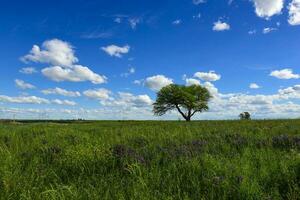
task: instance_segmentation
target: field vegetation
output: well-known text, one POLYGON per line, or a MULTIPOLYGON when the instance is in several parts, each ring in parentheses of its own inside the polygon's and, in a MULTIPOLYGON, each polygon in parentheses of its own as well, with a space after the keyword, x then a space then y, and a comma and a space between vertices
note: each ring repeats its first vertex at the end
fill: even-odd
POLYGON ((259 121, 241 120, 239 121, 195 121, 187 123, 182 121, 65 121, 32 122, 34 121, 0 122, 0 199, 134 199, 267 199, 300 199, 300 120, 271 120, 259 121))

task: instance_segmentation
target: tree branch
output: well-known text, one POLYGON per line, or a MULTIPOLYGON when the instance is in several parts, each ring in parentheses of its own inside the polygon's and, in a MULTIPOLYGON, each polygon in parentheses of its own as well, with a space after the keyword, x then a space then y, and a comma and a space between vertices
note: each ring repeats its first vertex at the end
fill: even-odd
POLYGON ((183 118, 187 120, 187 116, 183 113, 177 104, 176 103, 176 107, 178 111, 183 117, 183 118))
POLYGON ((191 117, 198 111, 196 110, 192 112, 191 117))

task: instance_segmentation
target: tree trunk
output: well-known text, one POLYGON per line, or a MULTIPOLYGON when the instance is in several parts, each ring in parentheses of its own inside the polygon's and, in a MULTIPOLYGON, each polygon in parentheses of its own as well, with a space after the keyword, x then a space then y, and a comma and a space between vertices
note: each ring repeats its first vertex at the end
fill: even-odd
POLYGON ((191 121, 191 117, 189 116, 188 116, 185 118, 187 122, 191 121))
POLYGON ((191 110, 188 111, 187 116, 182 112, 178 105, 176 105, 176 107, 178 111, 187 122, 191 121, 191 118, 193 114, 192 115, 191 110))
POLYGON ((190 111, 189 109, 186 117, 186 121, 191 121, 191 115, 192 117, 191 113, 191 109, 190 111))

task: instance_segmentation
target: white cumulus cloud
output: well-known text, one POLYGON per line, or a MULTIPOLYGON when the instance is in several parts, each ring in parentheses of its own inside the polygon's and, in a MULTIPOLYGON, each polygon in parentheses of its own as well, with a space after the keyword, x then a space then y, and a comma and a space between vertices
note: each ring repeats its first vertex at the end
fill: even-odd
POLYGON ((122 54, 127 54, 129 52, 130 48, 129 44, 122 47, 115 45, 108 45, 110 46, 102 47, 100 48, 109 55, 111 56, 120 57, 118 58, 122 57, 122 54))
POLYGON ((25 55, 20 59, 25 62, 29 61, 41 63, 47 63, 47 64, 63 66, 67 67, 72 65, 77 62, 78 62, 78 58, 74 55, 74 51, 72 46, 68 43, 64 41, 57 39, 51 39, 53 40, 48 40, 43 43, 41 49, 38 45, 34 45, 29 54, 25 55))
POLYGON ((31 67, 24 67, 26 68, 22 68, 22 69, 18 71, 21 73, 26 74, 30 74, 37 73, 37 70, 35 68, 31 67))
POLYGON ((153 102, 151 98, 147 95, 134 95, 130 93, 120 92, 119 92, 117 97, 115 99, 107 101, 101 101, 101 104, 105 106, 113 106, 127 108, 135 108, 146 107, 152 105, 153 102))
POLYGON ((208 89, 211 95, 215 97, 216 96, 219 94, 218 90, 215 86, 215 85, 210 82, 204 82, 203 86, 207 89, 208 89))
POLYGON ((280 14, 282 9, 283 9, 284 4, 284 0, 252 0, 254 4, 256 15, 262 18, 268 19, 274 15, 279 14, 280 14))
POLYGON ((46 63, 52 66, 42 69, 42 74, 48 78, 54 81, 60 82, 61 81, 68 81, 77 82, 86 81, 90 81, 95 84, 98 84, 106 82, 106 77, 102 75, 97 74, 90 70, 88 67, 76 64, 78 60, 74 53, 73 46, 67 42, 57 39, 51 39, 53 40, 48 40, 43 43, 41 48, 35 44, 29 54, 22 57, 21 60, 28 62, 28 61, 42 63, 46 63))
POLYGON ((77 105, 77 103, 73 101, 65 100, 56 99, 51 101, 54 105, 55 104, 60 105, 73 106, 77 105))
POLYGON ((42 98, 34 96, 26 96, 12 97, 4 95, 0 95, 0 101, 9 103, 13 103, 28 104, 49 104, 50 102, 49 100, 42 98))
POLYGON ((60 95, 70 97, 77 97, 81 96, 80 92, 76 91, 70 91, 57 87, 56 88, 50 89, 46 89, 41 91, 43 94, 48 95, 60 95))
POLYGON ((294 85, 294 86, 282 89, 281 88, 278 92, 281 98, 288 99, 300 99, 300 85, 294 85))
POLYGON ((215 22, 213 28, 214 31, 223 31, 230 30, 230 25, 228 23, 224 22, 223 22, 219 20, 220 21, 215 22))
POLYGON ((300 25, 300 0, 291 0, 293 1, 289 4, 288 8, 289 12, 289 17, 288 21, 290 25, 300 25))
POLYGON ((299 79, 300 77, 300 75, 298 74, 294 74, 292 69, 283 69, 281 70, 275 70, 270 73, 270 76, 277 77, 275 78, 282 79, 299 79))
POLYGON ((196 72, 194 75, 194 77, 199 78, 201 80, 208 81, 210 82, 220 80, 221 76, 222 75, 217 74, 213 71, 208 71, 210 72, 196 72))
POLYGON ((261 87, 259 85, 255 83, 251 83, 249 86, 250 89, 259 89, 261 87))
POLYGON ((155 75, 157 76, 152 76, 145 79, 144 84, 147 87, 154 91, 158 91, 163 87, 173 83, 173 80, 164 76, 165 75, 155 75))
POLYGON ((92 71, 87 67, 79 65, 75 65, 69 68, 65 68, 58 66, 48 67, 43 69, 42 72, 43 75, 52 80, 58 82, 66 81, 77 82, 89 81, 93 83, 94 84, 100 84, 104 83, 108 80, 105 76, 97 74, 92 71))
POLYGON ((27 89, 32 89, 37 88, 35 86, 29 83, 24 82, 24 81, 19 79, 15 79, 15 83, 17 87, 24 90, 27 89))
POLYGON ((279 92, 281 94, 288 94, 296 92, 300 92, 300 85, 294 85, 293 87, 289 87, 284 89, 280 89, 279 92))
POLYGON ((106 100, 110 98, 111 91, 108 90, 104 88, 101 88, 97 89, 92 89, 84 91, 83 94, 87 97, 93 99, 102 100, 106 100))
POLYGON ((73 106, 77 105, 76 102, 67 100, 62 100, 58 99, 50 100, 43 98, 35 96, 21 96, 13 97, 4 95, 0 95, 0 102, 12 103, 21 104, 55 104, 60 105, 73 106))
POLYGON ((196 79, 190 78, 186 78, 185 81, 187 86, 194 85, 200 85, 200 81, 196 79))

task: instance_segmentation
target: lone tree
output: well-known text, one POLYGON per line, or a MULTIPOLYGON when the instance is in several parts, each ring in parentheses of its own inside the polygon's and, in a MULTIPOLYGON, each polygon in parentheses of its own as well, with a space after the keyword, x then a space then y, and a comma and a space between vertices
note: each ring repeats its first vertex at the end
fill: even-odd
POLYGON ((241 120, 250 120, 251 118, 251 116, 249 112, 244 112, 239 115, 239 116, 241 120))
POLYGON ((202 112, 208 110, 208 102, 212 97, 209 92, 206 88, 198 85, 184 86, 175 84, 171 84, 164 87, 157 93, 157 97, 156 101, 153 105, 153 111, 155 115, 160 116, 164 115, 167 112, 176 109, 182 116, 186 121, 190 121, 193 115, 198 112, 202 112))

